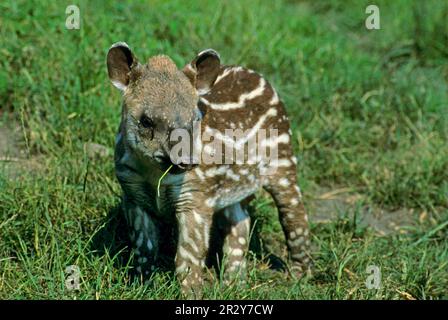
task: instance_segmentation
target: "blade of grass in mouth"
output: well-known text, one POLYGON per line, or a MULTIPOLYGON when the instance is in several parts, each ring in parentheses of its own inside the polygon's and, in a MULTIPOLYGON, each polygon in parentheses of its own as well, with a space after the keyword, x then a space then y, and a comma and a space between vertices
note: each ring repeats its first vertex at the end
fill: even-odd
POLYGON ((168 168, 162 175, 159 179, 158 181, 157 190, 158 197, 160 197, 160 188, 161 182, 163 179, 168 173, 173 166, 174 165, 170 165, 168 168))

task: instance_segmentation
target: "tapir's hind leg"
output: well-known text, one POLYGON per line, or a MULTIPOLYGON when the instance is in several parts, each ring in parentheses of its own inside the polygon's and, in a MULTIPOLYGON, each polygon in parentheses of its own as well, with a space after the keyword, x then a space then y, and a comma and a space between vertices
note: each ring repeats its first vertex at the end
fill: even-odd
POLYGON ((301 193, 296 180, 296 168, 294 164, 289 167, 278 169, 275 175, 269 178, 269 183, 264 187, 272 196, 277 207, 281 224, 284 232, 289 252, 290 259, 292 263, 292 271, 298 275, 301 275, 309 270, 310 260, 310 237, 308 224, 308 220, 302 200, 301 193))

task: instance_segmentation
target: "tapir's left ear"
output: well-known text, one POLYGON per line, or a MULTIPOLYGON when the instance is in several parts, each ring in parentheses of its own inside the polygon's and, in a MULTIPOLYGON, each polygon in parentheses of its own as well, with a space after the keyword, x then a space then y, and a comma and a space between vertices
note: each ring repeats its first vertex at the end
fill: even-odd
POLYGON ((183 69, 184 74, 189 78, 192 84, 198 91, 200 95, 208 92, 212 86, 218 75, 220 71, 220 56, 215 50, 211 49, 207 49, 202 51, 197 55, 193 61, 186 65, 183 69))

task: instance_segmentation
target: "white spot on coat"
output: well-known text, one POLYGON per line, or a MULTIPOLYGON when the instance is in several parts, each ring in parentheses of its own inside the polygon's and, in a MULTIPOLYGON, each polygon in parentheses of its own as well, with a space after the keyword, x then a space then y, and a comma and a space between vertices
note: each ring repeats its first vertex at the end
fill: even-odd
POLYGON ((142 246, 144 238, 144 236, 143 232, 140 232, 138 239, 136 243, 137 248, 140 248, 142 246))
POLYGON ((290 181, 286 178, 281 178, 279 181, 279 185, 283 187, 288 187, 290 185, 290 181))
POLYGON ((244 237, 240 237, 239 236, 238 241, 241 245, 245 245, 246 243, 246 239, 244 237))

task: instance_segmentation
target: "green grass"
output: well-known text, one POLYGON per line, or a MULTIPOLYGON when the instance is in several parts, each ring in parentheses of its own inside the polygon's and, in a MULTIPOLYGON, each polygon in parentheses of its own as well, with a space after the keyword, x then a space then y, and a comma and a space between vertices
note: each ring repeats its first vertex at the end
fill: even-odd
MULTIPOLYGON (((297 281, 278 271, 269 270, 258 258, 252 259, 247 285, 224 288, 216 284, 206 290, 205 298, 298 299, 448 299, 448 4, 443 1, 376 1, 381 13, 381 30, 369 31, 364 28, 366 1, 277 1, 270 3, 253 0, 216 2, 163 1, 107 4, 99 1, 3 1, 0 5, 0 126, 19 125, 16 137, 33 167, 25 169, 14 179, 8 178, 4 164, 0 163, 0 298, 11 299, 172 299, 178 297, 179 288, 170 274, 160 273, 148 286, 129 279, 126 251, 119 251, 117 244, 104 251, 100 244, 113 237, 120 192, 114 173, 112 157, 90 159, 84 146, 89 141, 112 147, 120 116, 120 94, 109 84, 105 63, 106 50, 116 41, 127 41, 141 60, 160 53, 170 55, 180 68, 202 49, 211 47, 219 51, 224 63, 245 65, 263 73, 275 86, 287 105, 295 138, 294 146, 299 159, 299 179, 308 204, 321 188, 350 187, 363 197, 346 211, 346 216, 328 223, 313 223, 312 209, 310 213, 315 250, 313 275, 297 281), (377 206, 389 210, 411 207, 416 223, 399 233, 381 236, 350 218, 349 211, 364 215, 363 205, 377 206), (81 291, 69 292, 65 287, 65 267, 77 264, 82 272, 81 291), (73 3, 80 5, 82 21, 80 30, 66 30, 65 25, 65 7, 73 3), (383 284, 379 290, 370 290, 365 287, 367 265, 380 266, 383 284), (416 219, 423 212, 427 212, 427 219, 416 219)), ((259 233, 278 255, 282 255, 280 229, 271 200, 262 195, 253 203, 259 233)))

